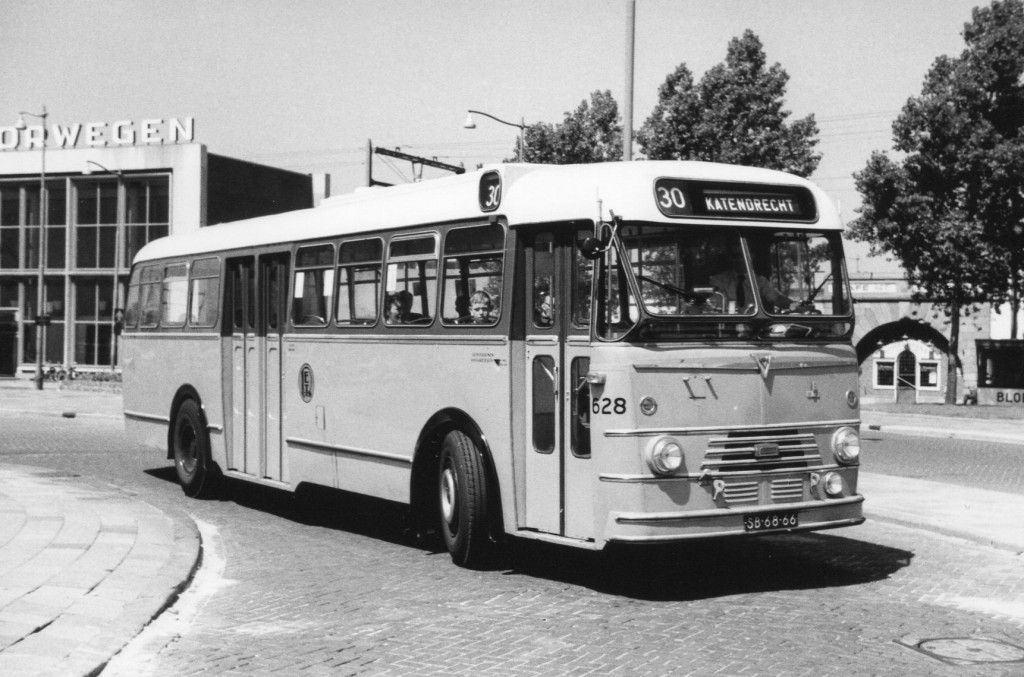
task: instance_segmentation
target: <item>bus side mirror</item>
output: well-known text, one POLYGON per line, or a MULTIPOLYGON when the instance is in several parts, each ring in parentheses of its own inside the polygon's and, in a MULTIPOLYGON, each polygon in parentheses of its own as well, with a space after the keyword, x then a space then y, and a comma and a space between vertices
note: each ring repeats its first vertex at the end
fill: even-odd
POLYGON ((594 237, 587 237, 580 243, 579 248, 581 255, 588 260, 595 260, 599 258, 607 248, 601 241, 594 237))

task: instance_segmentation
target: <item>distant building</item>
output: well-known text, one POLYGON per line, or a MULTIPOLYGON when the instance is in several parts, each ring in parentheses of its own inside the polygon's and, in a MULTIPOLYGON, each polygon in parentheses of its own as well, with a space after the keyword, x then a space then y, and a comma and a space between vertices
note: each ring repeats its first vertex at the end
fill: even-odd
MULTIPOLYGON (((45 300, 42 316, 46 316, 44 364, 87 370, 115 368, 115 320, 123 301, 130 264, 137 251, 152 239, 230 221, 314 206, 314 177, 208 153, 205 145, 191 142, 192 120, 184 122, 155 120, 51 127, 45 153, 47 206, 46 213, 45 300)), ((40 252, 40 184, 43 154, 40 150, 41 129, 20 131, 0 126, 0 376, 32 376, 37 361, 36 342, 37 292, 40 252)))
MULTIPOLYGON (((856 327, 853 340, 861 365, 861 396, 864 401, 895 401, 925 403, 942 403, 946 394, 951 322, 942 304, 934 304, 927 300, 915 301, 902 267, 885 257, 868 257, 866 244, 847 242, 847 260, 856 316, 856 327)), ((977 304, 960 309, 959 354, 963 380, 958 389, 959 400, 976 392, 979 384, 978 345, 985 345, 1006 328, 990 304, 977 304)))

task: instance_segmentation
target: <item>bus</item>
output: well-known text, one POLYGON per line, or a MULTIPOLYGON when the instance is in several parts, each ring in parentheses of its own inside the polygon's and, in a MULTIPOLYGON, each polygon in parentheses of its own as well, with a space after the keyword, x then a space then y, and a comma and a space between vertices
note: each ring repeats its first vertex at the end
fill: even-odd
POLYGON ((863 496, 858 493, 859 437, 858 361, 851 342, 854 320, 837 212, 820 189, 806 180, 776 171, 696 162, 655 161, 578 165, 502 164, 463 175, 327 198, 316 208, 213 226, 151 242, 133 260, 123 334, 123 390, 127 433, 142 445, 167 454, 187 495, 202 498, 226 476, 290 491, 313 484, 405 504, 418 529, 438 533, 457 565, 473 567, 489 561, 501 540, 534 539, 586 548, 823 529, 861 524, 863 496))
POLYGON ((976 404, 998 406, 1024 406, 1024 340, 1014 339, 976 339, 977 361, 977 390, 974 399, 976 404))

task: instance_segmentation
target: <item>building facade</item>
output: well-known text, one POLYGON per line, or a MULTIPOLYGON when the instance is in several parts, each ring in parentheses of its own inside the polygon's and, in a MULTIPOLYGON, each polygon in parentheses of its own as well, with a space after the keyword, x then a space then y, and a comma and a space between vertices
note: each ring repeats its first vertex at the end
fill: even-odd
POLYGON ((0 376, 33 377, 38 363, 38 332, 42 332, 42 361, 44 372, 72 367, 79 371, 118 370, 116 338, 131 260, 141 247, 159 237, 229 221, 314 206, 313 177, 208 153, 204 145, 191 142, 190 134, 164 138, 155 124, 145 135, 108 125, 83 146, 61 142, 55 125, 45 150, 37 143, 12 143, 11 128, 0 128, 0 376), (44 279, 42 307, 39 302, 39 275, 44 279), (45 176, 45 204, 40 200, 45 176))

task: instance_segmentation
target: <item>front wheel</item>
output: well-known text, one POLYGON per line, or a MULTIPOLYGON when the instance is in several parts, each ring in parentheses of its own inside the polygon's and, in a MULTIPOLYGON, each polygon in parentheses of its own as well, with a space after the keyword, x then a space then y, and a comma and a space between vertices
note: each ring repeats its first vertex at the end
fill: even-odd
POLYGON ((195 498, 209 497, 214 491, 217 479, 216 470, 210 458, 210 443, 198 403, 189 398, 182 403, 175 418, 172 436, 172 453, 179 482, 186 495, 195 498))
POLYGON ((443 441, 439 461, 439 502, 440 524, 446 546, 454 562, 460 566, 474 568, 484 564, 488 557, 491 545, 488 532, 487 497, 486 475, 481 456, 475 445, 463 432, 456 430, 447 434, 443 441))

